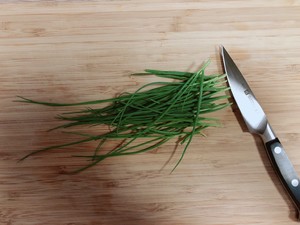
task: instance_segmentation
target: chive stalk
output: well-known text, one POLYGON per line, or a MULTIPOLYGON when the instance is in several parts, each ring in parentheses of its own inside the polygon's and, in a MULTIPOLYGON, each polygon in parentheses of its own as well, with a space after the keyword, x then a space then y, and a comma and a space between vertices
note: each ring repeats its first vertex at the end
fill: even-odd
POLYGON ((19 102, 38 104, 53 107, 66 107, 88 105, 100 105, 103 103, 110 103, 108 106, 95 108, 88 107, 79 111, 73 111, 60 114, 55 118, 65 121, 65 124, 52 128, 51 130, 88 126, 107 125, 111 127, 111 130, 103 134, 95 135, 76 132, 62 131, 71 134, 79 135, 82 138, 76 141, 47 147, 34 151, 24 156, 21 161, 35 154, 54 149, 62 149, 68 146, 72 146, 83 143, 95 141, 99 142, 93 153, 89 155, 77 155, 73 157, 80 157, 87 158, 89 163, 85 166, 73 171, 75 173, 80 172, 97 164, 107 158, 137 154, 150 151, 162 145, 173 138, 178 138, 181 144, 185 145, 180 158, 172 171, 177 167, 182 160, 194 136, 198 134, 203 135, 203 130, 210 127, 216 127, 220 125, 219 120, 205 115, 222 109, 230 105, 230 103, 221 101, 230 97, 224 93, 229 89, 226 85, 223 74, 205 75, 205 69, 209 63, 206 63, 200 70, 195 72, 164 71, 148 69, 144 73, 132 74, 136 76, 152 75, 172 80, 168 82, 155 82, 147 84, 143 86, 133 93, 125 93, 117 97, 113 98, 75 103, 55 103, 33 100, 19 96, 19 102), (108 152, 102 153, 103 147, 106 142, 115 139, 122 139, 122 144, 108 152), (152 86, 157 86, 150 89, 143 90, 152 86))

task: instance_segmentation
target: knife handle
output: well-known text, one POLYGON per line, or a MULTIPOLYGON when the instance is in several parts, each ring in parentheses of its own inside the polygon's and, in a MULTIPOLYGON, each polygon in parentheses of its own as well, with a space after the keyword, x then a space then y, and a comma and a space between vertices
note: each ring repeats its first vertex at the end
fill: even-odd
POLYGON ((280 180, 283 184, 289 194, 295 205, 299 214, 300 208, 300 180, 294 168, 285 151, 278 138, 276 138, 272 140, 265 143, 266 149, 270 160, 279 177, 280 180))

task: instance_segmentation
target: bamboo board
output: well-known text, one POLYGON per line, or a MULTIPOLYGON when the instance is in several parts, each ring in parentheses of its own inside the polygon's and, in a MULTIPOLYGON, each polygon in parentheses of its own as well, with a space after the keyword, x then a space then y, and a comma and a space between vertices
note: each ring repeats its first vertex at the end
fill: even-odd
POLYGON ((0 5, 0 144, 0 224, 21 225, 86 225, 103 224, 107 225, 126 224, 160 225, 171 224, 189 225, 269 224, 278 225, 295 223, 295 210, 270 165, 260 139, 246 132, 241 119, 231 107, 217 113, 223 124, 222 128, 210 129, 206 131, 207 138, 199 137, 194 139, 184 159, 175 172, 169 174, 180 156, 181 147, 172 155, 176 142, 169 142, 156 151, 128 157, 110 159, 97 166, 77 175, 65 175, 62 171, 82 165, 87 162, 70 159, 73 152, 90 149, 94 146, 87 145, 64 151, 58 150, 34 156, 21 163, 16 161, 32 150, 71 139, 68 135, 57 132, 45 132, 59 123, 52 117, 66 109, 30 105, 13 102, 17 95, 43 100, 72 102, 106 98, 125 91, 132 91, 144 84, 156 79, 152 77, 130 77, 131 72, 140 72, 146 68, 169 70, 195 71, 207 58, 212 60, 206 73, 222 73, 218 45, 224 45, 237 63, 264 108, 273 127, 279 137, 296 169, 300 172, 300 120, 299 116, 300 108, 300 1, 294 1, 198 1, 169 0, 139 1, 3 1, 0 5))

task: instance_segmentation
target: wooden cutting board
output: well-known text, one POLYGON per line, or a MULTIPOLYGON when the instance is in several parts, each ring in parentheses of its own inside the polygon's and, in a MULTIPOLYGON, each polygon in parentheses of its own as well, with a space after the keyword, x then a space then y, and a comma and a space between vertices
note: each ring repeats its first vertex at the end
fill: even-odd
POLYGON ((73 152, 93 150, 93 144, 36 155, 18 164, 18 159, 33 150, 53 144, 71 140, 76 137, 46 130, 60 123, 53 118, 57 113, 66 112, 67 108, 52 108, 15 102, 17 95, 47 101, 73 102, 107 98, 125 91, 132 91, 144 84, 156 80, 152 77, 131 77, 130 74, 148 68, 167 70, 195 71, 207 58, 212 59, 207 73, 222 73, 218 45, 222 44, 227 48, 246 78, 264 108, 273 127, 283 144, 296 170, 300 173, 300 77, 300 1, 270 1, 185 1, 181 0, 127 1, 16 1, 2 1, 0 8, 0 85, 0 224, 11 225, 99 225, 135 224, 152 225, 188 225, 271 224, 275 225, 296 224, 294 208, 271 167, 260 139, 247 133, 236 109, 228 108, 216 114, 224 124, 222 128, 207 129, 205 137, 195 137, 183 161, 174 172, 169 174, 182 153, 180 146, 173 155, 175 140, 150 153, 106 160, 101 164, 77 175, 67 175, 62 172, 83 165, 88 162, 71 158, 73 152))

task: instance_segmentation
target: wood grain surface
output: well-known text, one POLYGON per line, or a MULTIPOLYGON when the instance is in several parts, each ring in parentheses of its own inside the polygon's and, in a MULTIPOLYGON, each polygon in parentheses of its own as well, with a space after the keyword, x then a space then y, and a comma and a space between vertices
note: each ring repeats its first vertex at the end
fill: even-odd
POLYGON ((273 127, 284 146, 296 170, 300 173, 300 2, 295 0, 255 1, 231 0, 194 1, 190 0, 108 1, 0 1, 0 197, 0 225, 115 225, 119 224, 166 225, 211 225, 248 224, 275 225, 296 224, 294 208, 271 167, 260 139, 247 133, 237 110, 232 107, 217 113, 223 124, 222 128, 207 129, 205 137, 195 137, 183 161, 174 172, 169 174, 182 153, 180 146, 172 156, 175 145, 175 140, 154 151, 139 155, 110 159, 78 175, 65 175, 63 171, 85 165, 87 161, 70 158, 73 153, 92 150, 94 146, 90 144, 36 155, 18 164, 17 160, 31 151, 53 144, 72 140, 76 137, 58 132, 45 132, 59 123, 54 117, 57 113, 66 112, 68 108, 52 108, 14 102, 17 95, 48 101, 73 102, 106 98, 127 91, 132 91, 144 84, 156 79, 152 77, 131 77, 130 74, 147 68, 169 70, 195 71, 208 57, 212 61, 206 73, 222 73, 218 46, 222 44, 227 48, 246 78, 264 108, 273 127))

